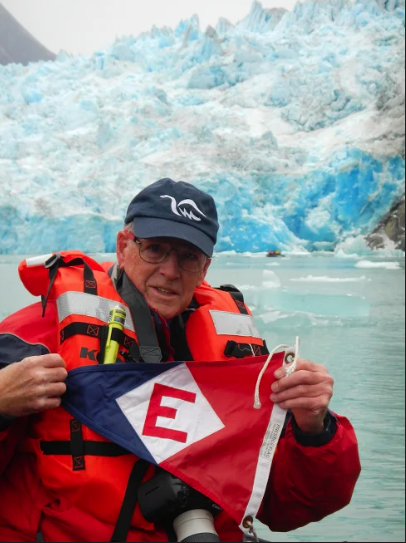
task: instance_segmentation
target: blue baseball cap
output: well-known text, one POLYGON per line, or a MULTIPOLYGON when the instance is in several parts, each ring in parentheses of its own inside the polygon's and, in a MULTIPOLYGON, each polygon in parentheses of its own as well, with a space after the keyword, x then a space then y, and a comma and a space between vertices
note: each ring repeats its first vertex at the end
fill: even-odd
POLYGON ((125 222, 127 224, 134 222, 133 232, 136 237, 147 239, 152 238, 173 238, 188 242, 195 246, 208 256, 212 258, 219 228, 216 205, 212 197, 186 182, 176 182, 167 178, 159 181, 147 187, 136 196, 129 206, 125 222))

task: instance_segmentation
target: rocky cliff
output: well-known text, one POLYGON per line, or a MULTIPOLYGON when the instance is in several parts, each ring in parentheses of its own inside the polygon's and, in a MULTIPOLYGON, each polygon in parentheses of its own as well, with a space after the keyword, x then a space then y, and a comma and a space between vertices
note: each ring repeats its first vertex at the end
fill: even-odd
POLYGON ((396 203, 388 214, 383 218, 374 231, 368 238, 369 245, 374 249, 384 248, 388 239, 394 242, 397 249, 405 251, 405 197, 403 197, 400 202, 396 203))
POLYGON ((0 4, 0 64, 5 65, 10 63, 27 64, 31 62, 46 61, 55 59, 55 55, 49 51, 34 38, 28 31, 24 29, 16 19, 0 4))

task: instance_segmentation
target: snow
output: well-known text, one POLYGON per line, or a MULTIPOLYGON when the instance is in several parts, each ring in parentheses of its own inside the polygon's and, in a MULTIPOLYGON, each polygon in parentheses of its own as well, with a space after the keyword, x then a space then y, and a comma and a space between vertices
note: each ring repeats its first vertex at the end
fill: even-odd
POLYGON ((404 64, 405 0, 308 0, 298 4, 293 12, 265 9, 256 1, 246 19, 235 26, 222 19, 216 29, 202 30, 197 17, 181 22, 175 30, 154 28, 150 33, 120 39, 108 49, 83 58, 61 54, 55 62, 0 67, 0 244, 0 253, 43 253, 71 248, 92 252, 112 252, 128 204, 138 190, 164 176, 191 182, 215 196, 222 225, 217 252, 255 253, 279 249, 291 255, 318 250, 347 252, 346 239, 364 238, 404 192, 405 86, 404 64))

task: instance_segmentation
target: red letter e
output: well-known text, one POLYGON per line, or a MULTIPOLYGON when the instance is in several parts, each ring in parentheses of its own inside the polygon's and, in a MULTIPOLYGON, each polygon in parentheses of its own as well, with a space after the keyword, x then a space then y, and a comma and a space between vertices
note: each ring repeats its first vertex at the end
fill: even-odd
POLYGON ((156 426, 158 417, 164 417, 170 419, 175 420, 177 415, 177 409, 169 407, 165 407, 161 405, 162 399, 164 397, 179 399, 191 403, 196 403, 196 394, 156 383, 152 393, 143 431, 144 436, 164 438, 186 444, 188 433, 156 426))

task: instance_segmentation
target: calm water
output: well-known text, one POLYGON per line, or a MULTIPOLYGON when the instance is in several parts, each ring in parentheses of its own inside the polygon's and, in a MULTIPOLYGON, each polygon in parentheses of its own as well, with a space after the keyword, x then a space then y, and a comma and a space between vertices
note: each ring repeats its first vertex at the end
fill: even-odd
MULTIPOLYGON (((245 288, 246 299, 253 309, 259 326, 270 347, 283 343, 293 344, 296 335, 301 335, 302 356, 326 365, 336 380, 335 395, 332 405, 334 410, 349 417, 356 429, 360 445, 363 472, 350 507, 321 522, 289 534, 272 534, 265 528, 260 530, 261 537, 277 541, 404 541, 405 507, 405 341, 405 278, 404 261, 398 263, 399 269, 358 269, 356 260, 321 257, 294 257, 275 261, 263 258, 235 257, 221 257, 214 260, 209 279, 214 286, 231 282, 245 288)), ((0 318, 4 317, 33 300, 20 286, 15 266, 21 257, 0 257, 0 318)))

